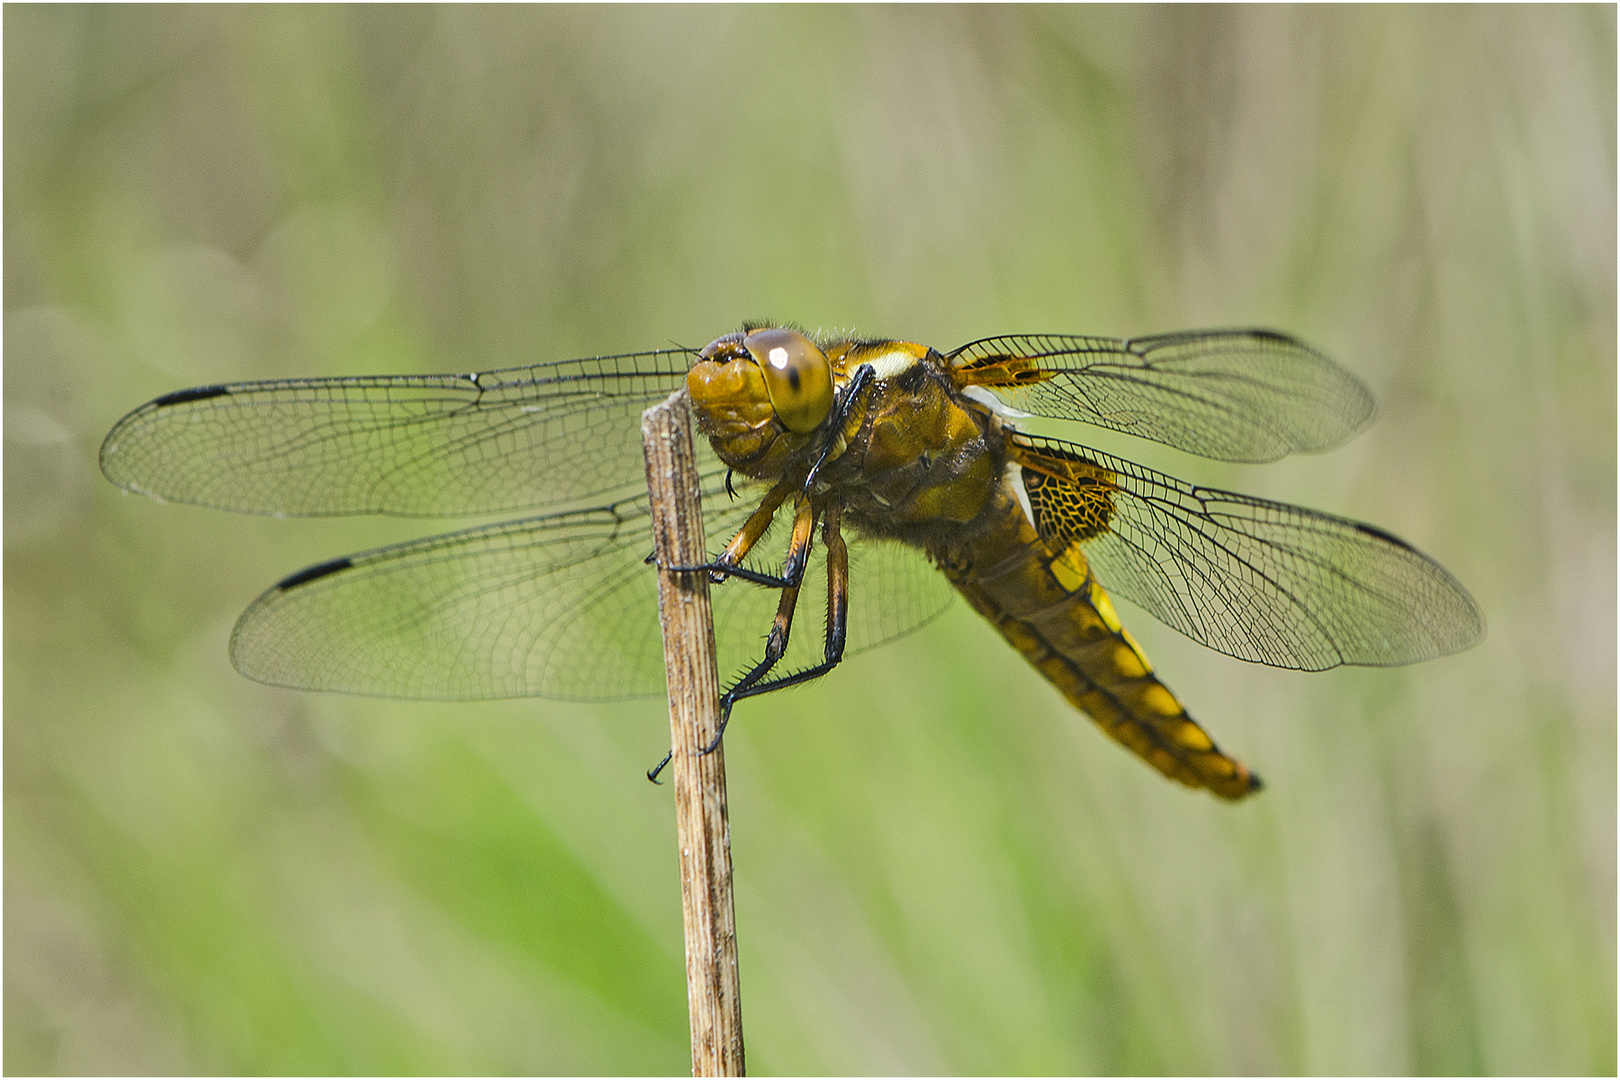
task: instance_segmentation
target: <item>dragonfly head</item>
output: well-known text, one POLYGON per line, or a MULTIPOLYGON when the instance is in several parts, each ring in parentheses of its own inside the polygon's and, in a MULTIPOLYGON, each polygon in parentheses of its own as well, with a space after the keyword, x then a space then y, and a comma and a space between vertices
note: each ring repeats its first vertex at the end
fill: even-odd
POLYGON ((826 419, 834 402, 832 365, 820 347, 797 330, 771 327, 726 334, 703 349, 687 376, 688 391, 704 434, 709 435, 722 459, 753 473, 753 463, 801 448, 826 419))

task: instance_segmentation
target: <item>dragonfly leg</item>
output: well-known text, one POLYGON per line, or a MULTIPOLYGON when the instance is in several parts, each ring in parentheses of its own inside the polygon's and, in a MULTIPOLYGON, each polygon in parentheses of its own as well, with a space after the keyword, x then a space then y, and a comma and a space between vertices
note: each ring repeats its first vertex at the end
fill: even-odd
MULTIPOLYGON (((720 729, 722 733, 729 716, 731 706, 738 698, 738 691, 754 685, 770 671, 786 652, 790 639, 793 617, 796 610, 800 586, 811 549, 817 515, 813 504, 808 498, 801 498, 795 509, 793 530, 785 562, 778 609, 766 641, 763 659, 722 695, 720 729)), ((710 747, 718 743, 719 732, 710 747)))
POLYGON ((659 776, 672 759, 674 750, 670 750, 658 764, 647 772, 647 779, 655 784, 659 783, 659 776))
POLYGON ((798 485, 783 481, 774 485, 717 558, 707 563, 693 566, 673 566, 666 569, 681 572, 709 572, 712 581, 718 583, 733 577, 768 587, 783 588, 795 583, 786 571, 781 575, 772 575, 749 569, 740 564, 767 531, 777 511, 788 496, 798 491, 798 485))
POLYGON ((709 754, 719 745, 733 706, 742 699, 810 681, 828 673, 841 661, 847 636, 848 614, 848 561, 847 548, 842 537, 839 507, 835 504, 825 510, 822 525, 823 540, 827 549, 828 585, 824 658, 820 664, 789 675, 760 682, 785 651, 792 613, 788 609, 785 626, 781 606, 767 648, 767 661, 757 666, 722 696, 721 721, 715 739, 700 752, 709 754), (771 651, 778 625, 783 627, 779 650, 772 656, 771 651))
POLYGON ((801 485, 802 494, 808 496, 818 479, 820 472, 835 448, 839 446, 844 427, 856 401, 865 395, 876 380, 876 370, 869 364, 862 364, 856 369, 842 397, 835 405, 825 442, 817 459, 801 485))
MULTIPOLYGON (((762 660, 721 696, 721 718, 714 739, 699 752, 706 755, 718 747, 736 701, 812 680, 832 670, 841 660, 847 635, 848 561, 837 504, 826 509, 823 521, 823 538, 828 550, 828 594, 824 662, 806 670, 760 683, 786 652, 802 574, 807 564, 814 521, 809 497, 819 473, 834 449, 852 408, 876 380, 875 368, 865 363, 857 369, 835 410, 826 443, 804 482, 790 486, 784 481, 775 485, 717 560, 701 566, 669 568, 684 571, 707 570, 716 581, 733 577, 784 590, 762 660), (741 567, 740 562, 763 534, 791 490, 799 490, 793 537, 783 575, 767 575, 741 567)), ((672 758, 673 750, 646 774, 654 784, 672 758)))
MULTIPOLYGON (((795 510, 793 531, 782 577, 778 579, 781 592, 777 613, 768 636, 763 658, 721 696, 719 724, 714 739, 699 751, 707 755, 719 745, 735 701, 751 693, 738 693, 753 686, 770 671, 786 652, 802 579, 811 549, 817 516, 814 506, 808 498, 801 498, 795 510)), ((647 776, 655 784, 659 774, 672 758, 672 751, 647 776)), ((844 550, 839 537, 839 551, 844 550)))

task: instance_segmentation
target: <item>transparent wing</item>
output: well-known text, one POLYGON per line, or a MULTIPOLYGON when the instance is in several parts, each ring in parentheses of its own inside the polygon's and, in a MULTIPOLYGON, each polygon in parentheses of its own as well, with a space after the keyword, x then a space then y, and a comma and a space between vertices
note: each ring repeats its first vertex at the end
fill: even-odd
POLYGON ((1298 340, 1267 330, 1185 332, 1126 340, 1056 335, 1025 335, 988 338, 963 346, 947 357, 962 380, 1004 393, 1015 407, 1040 416, 1082 421, 1153 440, 1213 459, 1255 463, 1275 460, 1291 453, 1322 451, 1338 445, 1369 423, 1376 409, 1371 392, 1355 376, 1298 340))
POLYGON ((128 414, 112 429, 101 448, 101 469, 116 485, 161 499, 251 513, 299 517, 367 513, 415 516, 447 516, 560 507, 597 494, 623 495, 645 484, 638 414, 680 386, 691 354, 671 350, 543 364, 470 375, 408 376, 281 380, 224 384, 167 394, 128 414))
MULTIPOLYGON (((531 696, 580 700, 606 700, 663 694, 665 687, 655 570, 644 561, 653 550, 645 494, 594 508, 562 512, 400 544, 310 567, 265 592, 244 612, 232 636, 231 659, 245 675, 274 685, 402 698, 463 700, 531 696)), ((941 610, 951 595, 946 581, 916 554, 887 544, 851 544, 851 651, 872 646, 913 629, 941 610)), ((780 593, 734 580, 712 590, 722 684, 759 660, 780 593)), ((787 663, 803 666, 805 656, 820 660, 826 576, 824 554, 818 545, 805 579, 787 663)), ((723 470, 711 470, 704 480, 705 521, 712 548, 721 546, 748 516, 752 502, 727 500, 723 470)))
POLYGON ((1231 656, 1283 668, 1319 670, 1345 664, 1391 667, 1465 650, 1483 638, 1484 618, 1470 595, 1443 567, 1397 538, 1368 525, 1298 507, 1211 488, 1202 488, 1070 442, 1019 436, 1020 452, 1063 468, 1079 463, 1093 489, 1076 498, 1094 507, 1106 500, 1106 524, 1083 547, 1100 583, 1200 643, 1231 656))

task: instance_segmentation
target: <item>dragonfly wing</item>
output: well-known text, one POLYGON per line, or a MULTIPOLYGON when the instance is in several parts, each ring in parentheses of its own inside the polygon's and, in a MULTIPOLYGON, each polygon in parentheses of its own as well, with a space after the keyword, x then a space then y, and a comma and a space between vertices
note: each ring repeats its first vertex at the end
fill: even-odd
POLYGON ((663 686, 654 576, 643 561, 652 548, 645 499, 482 527, 387 547, 308 568, 266 591, 244 612, 231 637, 231 659, 243 674, 271 685, 411 699, 467 700, 531 696, 591 700, 641 696, 663 686))
MULTIPOLYGON (((1484 636, 1484 619, 1470 595, 1443 567, 1400 540, 1371 526, 1291 505, 1194 485, 1079 445, 1058 440, 1018 436, 1017 453, 1027 476, 1078 487, 1068 504, 1088 511, 1084 551, 1102 584, 1198 642, 1233 657, 1283 668, 1319 670, 1344 664, 1390 667, 1466 650, 1484 636)), ((1032 491, 1039 528, 1043 499, 1032 491)))
MULTIPOLYGON (((394 545, 309 567, 266 591, 244 612, 232 636, 231 656, 239 671, 259 681, 288 687, 411 699, 470 700, 533 696, 572 700, 610 700, 662 694, 666 685, 657 611, 657 571, 645 561, 653 548, 645 493, 598 507, 548 514, 394 545)), ((938 612, 949 599, 948 585, 919 555, 891 545, 856 544, 851 548, 851 649, 870 647, 914 628, 938 612)), ((721 681, 758 662, 780 593, 735 579, 712 590, 721 681)), ((825 592, 825 556, 818 544, 801 591, 799 624, 787 662, 821 655, 821 618, 825 592)), ((727 498, 723 467, 704 474, 705 525, 711 549, 718 549, 747 518, 753 502, 727 498)))
POLYGON ((470 375, 370 377, 260 381, 197 388, 160 397, 123 418, 108 435, 100 452, 103 471, 116 485, 164 500, 281 516, 318 516, 363 513, 442 516, 560 507, 595 494, 624 495, 644 484, 638 415, 679 386, 690 363, 688 352, 672 350, 537 365, 470 375))
POLYGON ((962 385, 983 385, 1005 394, 1015 407, 1039 416, 1082 421, 1167 444, 1205 457, 1238 462, 1267 462, 1295 452, 1317 452, 1337 446, 1368 424, 1376 411, 1372 394, 1359 379, 1323 355, 1290 337, 1265 330, 1185 332, 1126 340, 1056 335, 1025 335, 988 338, 961 347, 947 358, 962 385))
POLYGON ((853 652, 875 647, 914 631, 946 610, 956 592, 941 572, 916 550, 891 541, 859 539, 849 545, 850 603, 848 649, 853 652))

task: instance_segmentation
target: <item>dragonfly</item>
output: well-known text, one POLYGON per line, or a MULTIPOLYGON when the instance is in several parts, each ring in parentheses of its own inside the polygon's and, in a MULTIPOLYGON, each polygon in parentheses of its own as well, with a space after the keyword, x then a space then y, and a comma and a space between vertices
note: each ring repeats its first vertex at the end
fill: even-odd
POLYGON ((1220 748, 1164 683, 1112 605, 1110 589, 1198 643, 1234 658, 1291 670, 1403 665, 1458 652, 1482 640, 1485 620, 1470 594, 1440 564, 1383 529, 1319 511, 1190 483, 1075 442, 1026 431, 1029 417, 1082 422, 1225 462, 1260 463, 1335 448, 1372 421, 1374 396, 1357 377, 1303 342, 1270 330, 1211 330, 1122 339, 1054 334, 987 337, 946 352, 911 342, 750 323, 700 349, 671 348, 463 374, 286 379, 199 386, 159 397, 120 419, 101 446, 101 469, 116 486, 161 500, 285 518, 367 514, 409 517, 513 517, 329 560, 291 574, 251 602, 230 635, 230 659, 246 677, 282 687, 409 699, 462 700, 532 697, 599 702, 663 694, 665 681, 638 414, 685 386, 695 415, 705 534, 725 544, 701 569, 729 587, 713 590, 720 669, 735 672, 722 706, 826 675, 845 657, 918 629, 959 595, 1075 707, 1166 777, 1233 801, 1259 789, 1259 776, 1220 748), (825 597, 818 633, 792 633, 803 595, 825 597))

